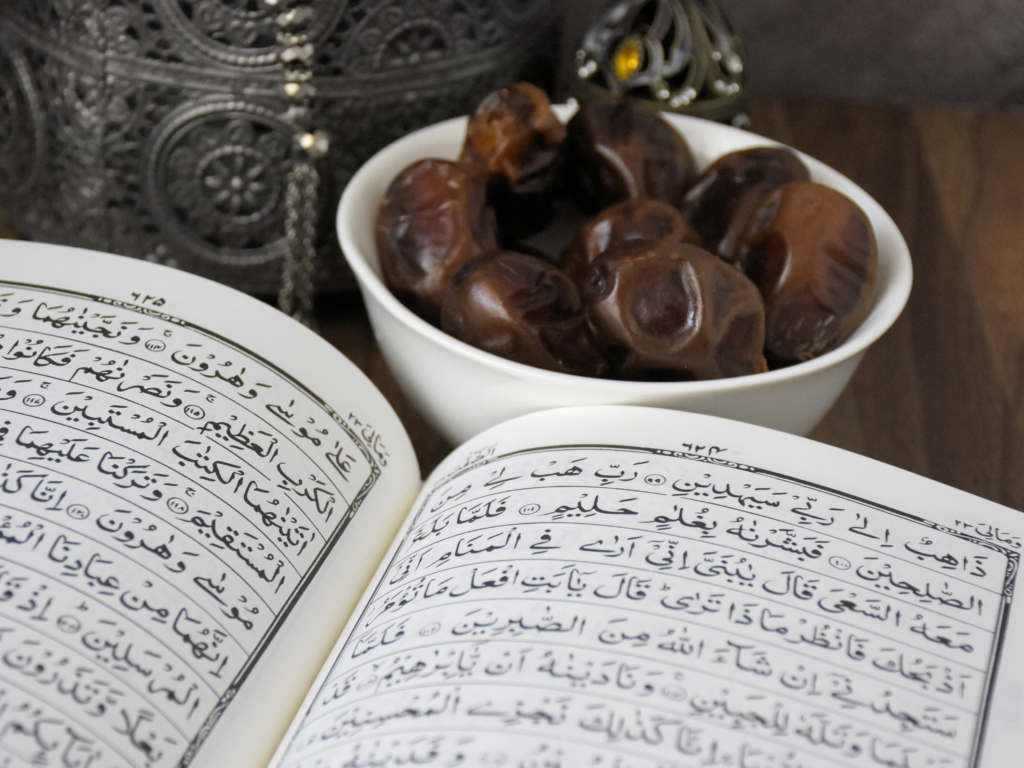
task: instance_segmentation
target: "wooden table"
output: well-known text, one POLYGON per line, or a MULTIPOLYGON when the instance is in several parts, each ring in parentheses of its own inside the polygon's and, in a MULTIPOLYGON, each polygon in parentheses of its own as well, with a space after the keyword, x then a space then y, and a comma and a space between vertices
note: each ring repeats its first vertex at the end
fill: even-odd
MULTIPOLYGON (((915 283, 909 305, 895 326, 870 350, 847 390, 810 436, 938 480, 1024 511, 1024 173, 1024 115, 959 112, 760 98, 751 105, 752 129, 802 150, 846 174, 878 200, 902 230, 914 259, 915 283)), ((376 346, 357 296, 322 297, 317 310, 322 334, 366 372, 396 408, 413 440, 424 475, 450 450, 442 438, 417 415, 396 386, 376 346)))
POLYGON ((894 219, 909 245, 915 272, 911 300, 898 322, 866 356, 851 385, 810 437, 890 463, 1024 511, 1024 214, 1024 116, 759 100, 752 110, 753 129, 803 150, 840 170, 873 195, 894 219))

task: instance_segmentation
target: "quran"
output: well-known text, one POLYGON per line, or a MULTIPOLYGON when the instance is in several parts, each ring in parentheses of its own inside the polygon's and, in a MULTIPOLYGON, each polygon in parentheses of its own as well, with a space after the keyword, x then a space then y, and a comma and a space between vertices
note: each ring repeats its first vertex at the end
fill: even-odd
POLYGON ((647 408, 604 406, 541 412, 496 426, 458 447, 422 482, 411 443, 381 393, 330 344, 262 302, 196 276, 136 260, 57 246, 5 243, 0 258, 0 765, 78 768, 483 766, 988 768, 1019 764, 1024 731, 1024 615, 1011 607, 1024 531, 1020 513, 892 467, 808 440, 722 419, 647 408))

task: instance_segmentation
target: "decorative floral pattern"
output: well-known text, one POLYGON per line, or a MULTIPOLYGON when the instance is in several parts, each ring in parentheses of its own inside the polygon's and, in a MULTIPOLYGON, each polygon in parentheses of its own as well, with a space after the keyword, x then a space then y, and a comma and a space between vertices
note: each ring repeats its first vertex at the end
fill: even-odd
POLYGON ((195 106, 189 105, 170 114, 154 135, 153 155, 155 168, 149 191, 153 205, 165 211, 172 235, 192 249, 226 263, 253 264, 279 257, 282 251, 284 195, 288 171, 292 162, 290 147, 291 131, 268 111, 246 107, 238 102, 205 101, 195 106))
POLYGON ((41 161, 40 132, 35 128, 38 124, 38 96, 26 62, 19 53, 12 49, 6 51, 0 50, 0 196, 14 198, 18 197, 31 187, 41 161))
POLYGON ((228 46, 244 48, 268 48, 274 45, 273 34, 267 35, 271 28, 268 22, 272 17, 274 12, 257 0, 220 0, 216 2, 205 0, 178 0, 178 5, 185 16, 190 19, 197 29, 213 40, 228 46))

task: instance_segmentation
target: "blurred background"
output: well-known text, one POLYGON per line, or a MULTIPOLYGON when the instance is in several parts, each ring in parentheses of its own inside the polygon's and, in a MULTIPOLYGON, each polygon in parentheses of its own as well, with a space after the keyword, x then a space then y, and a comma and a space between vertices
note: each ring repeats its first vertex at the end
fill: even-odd
MULTIPOLYGON (((939 105, 966 108, 1021 109, 1024 105, 1024 4, 1017 0, 817 0, 721 0, 745 46, 749 90, 756 95, 876 102, 907 105, 939 105)), ((593 16, 605 4, 600 0, 570 0, 567 4, 562 56, 574 45, 593 16)))

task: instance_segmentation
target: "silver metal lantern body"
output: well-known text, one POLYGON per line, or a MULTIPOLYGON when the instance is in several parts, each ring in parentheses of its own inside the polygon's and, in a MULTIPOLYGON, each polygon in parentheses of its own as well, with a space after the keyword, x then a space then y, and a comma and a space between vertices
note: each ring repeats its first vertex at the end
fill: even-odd
MULTIPOLYGON (((274 13, 259 0, 3 0, 0 4, 0 213, 29 238, 125 254, 182 268, 259 295, 276 292, 283 253, 286 181, 293 159, 294 127, 285 121, 274 13)), ((320 163, 322 208, 332 212, 343 187, 357 167, 376 150, 417 127, 470 111, 481 97, 496 86, 550 65, 556 47, 561 4, 538 0, 317 0, 310 35, 315 44, 313 123, 331 136, 331 151, 320 163)), ((318 244, 321 290, 349 285, 330 226, 322 226, 318 244)))

